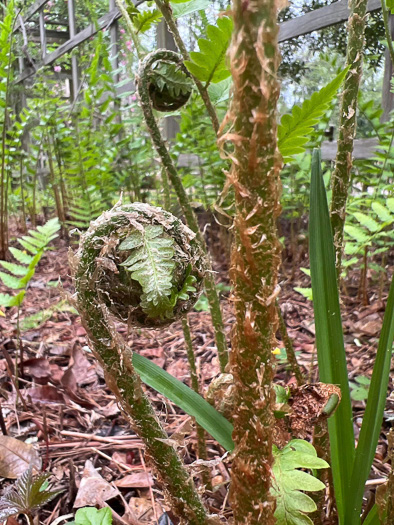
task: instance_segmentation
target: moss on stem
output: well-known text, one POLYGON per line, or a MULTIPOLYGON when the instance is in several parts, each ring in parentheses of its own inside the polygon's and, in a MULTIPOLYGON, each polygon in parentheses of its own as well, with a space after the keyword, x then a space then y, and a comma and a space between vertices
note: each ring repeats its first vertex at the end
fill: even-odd
MULTIPOLYGON (((115 208, 110 212, 106 212, 93 223, 87 233, 83 236, 76 257, 70 255, 70 263, 73 269, 76 291, 76 304, 89 338, 91 350, 102 365, 108 387, 113 391, 123 411, 136 433, 143 439, 148 454, 166 494, 169 503, 184 525, 205 525, 217 523, 214 518, 209 517, 198 495, 193 482, 172 445, 168 441, 168 437, 161 426, 153 409, 143 390, 141 381, 132 364, 132 351, 117 333, 104 297, 111 299, 111 295, 106 286, 108 272, 113 273, 120 270, 116 255, 119 241, 125 238, 129 232, 135 229, 138 215, 133 205, 126 208, 115 208)), ((161 210, 159 214, 164 222, 171 222, 175 236, 182 233, 183 224, 170 214, 161 210)), ((152 207, 145 206, 148 217, 152 207)), ((153 221, 158 220, 156 215, 148 218, 153 221)))
POLYGON ((357 100, 362 71, 365 24, 367 0, 350 0, 350 14, 348 22, 348 39, 346 65, 349 69, 344 81, 340 113, 340 123, 338 147, 332 181, 331 221, 335 246, 337 274, 340 276, 343 247, 343 238, 347 199, 351 176, 353 145, 356 130, 357 100))
POLYGON ((251 525, 272 525, 275 521, 274 517, 275 501, 270 493, 274 418, 273 409, 275 398, 272 386, 273 372, 272 351, 276 345, 275 333, 278 325, 276 302, 278 291, 278 271, 280 263, 280 245, 277 234, 276 222, 280 212, 280 177, 281 161, 277 146, 277 102, 279 91, 277 76, 279 57, 277 42, 277 15, 279 6, 276 0, 233 0, 234 33, 230 49, 230 60, 234 86, 234 94, 228 121, 232 123, 231 131, 221 139, 232 141, 234 150, 230 157, 233 163, 228 178, 235 191, 236 213, 234 224, 235 236, 231 262, 231 278, 234 290, 236 321, 233 332, 230 362, 235 388, 234 438, 235 445, 230 496, 236 524, 251 525))

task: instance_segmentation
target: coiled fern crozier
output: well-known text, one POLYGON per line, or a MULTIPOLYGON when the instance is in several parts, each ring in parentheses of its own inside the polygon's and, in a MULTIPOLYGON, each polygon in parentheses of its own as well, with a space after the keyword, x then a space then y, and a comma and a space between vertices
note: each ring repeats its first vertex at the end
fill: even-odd
POLYGON ((141 380, 133 365, 131 349, 117 333, 113 320, 125 322, 132 326, 158 327, 170 323, 192 308, 201 291, 205 268, 205 257, 195 239, 195 234, 173 215, 161 209, 145 204, 135 203, 130 205, 116 206, 111 210, 102 214, 82 237, 78 253, 69 256, 76 288, 75 300, 90 341, 90 348, 103 367, 107 384, 114 393, 124 413, 134 430, 143 440, 159 480, 163 485, 169 504, 185 525, 212 525, 218 522, 206 512, 191 478, 171 444, 142 388, 141 380))

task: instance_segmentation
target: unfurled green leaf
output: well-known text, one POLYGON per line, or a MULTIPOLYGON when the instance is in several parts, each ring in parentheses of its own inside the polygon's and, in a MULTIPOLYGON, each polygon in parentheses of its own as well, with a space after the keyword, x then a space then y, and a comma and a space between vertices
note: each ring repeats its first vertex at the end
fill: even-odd
POLYGON ((160 11, 156 9, 151 9, 153 10, 148 9, 148 10, 143 11, 138 14, 134 16, 132 20, 136 30, 136 33, 143 33, 149 30, 153 25, 158 23, 162 19, 162 15, 160 11))
POLYGON ((50 474, 41 473, 34 477, 30 466, 18 479, 13 487, 6 492, 0 499, 0 520, 4 520, 11 516, 22 514, 30 514, 49 502, 55 497, 63 491, 50 491, 46 489, 43 490, 43 486, 50 474))
POLYGON ((99 510, 94 507, 87 507, 79 509, 76 513, 75 518, 75 525, 112 525, 112 514, 110 508, 106 507, 99 510))
POLYGON ((140 376, 142 381, 152 388, 159 392, 182 409, 186 413, 195 418, 198 423, 219 443, 228 451, 233 450, 234 446, 232 439, 232 434, 233 428, 231 423, 226 419, 211 405, 203 398, 193 390, 148 359, 136 353, 133 353, 133 365, 140 376))
POLYGON ((337 385, 341 388, 342 398, 340 404, 333 416, 328 421, 331 452, 331 462, 337 505, 341 523, 345 523, 344 516, 350 489, 350 474, 352 470, 355 451, 353 424, 353 419, 345 351, 335 263, 335 253, 329 213, 324 183, 321 170, 320 150, 314 150, 312 157, 312 167, 310 209, 310 264, 315 318, 316 338, 320 380, 325 383, 337 385))
POLYGON ((361 225, 368 229, 371 233, 373 233, 379 230, 380 228, 379 224, 371 217, 363 213, 359 212, 355 212, 353 215, 361 225))
POLYGON ((0 294, 0 306, 8 307, 19 306, 22 304, 26 291, 24 290, 23 290, 14 296, 12 296, 8 294, 0 294))
POLYGON ((394 214, 390 213, 389 209, 384 206, 380 203, 376 201, 372 202, 372 208, 373 210, 382 222, 385 222, 390 223, 394 222, 394 214))
POLYGON ((14 258, 19 262, 23 264, 28 265, 30 264, 33 258, 32 256, 16 248, 12 247, 9 248, 9 249, 14 258))
POLYGON ((181 2, 173 3, 172 10, 174 18, 179 18, 193 13, 197 11, 204 10, 211 4, 210 0, 190 0, 186 2, 181 2))
POLYGON ((276 507, 275 516, 277 525, 312 524, 312 521, 305 515, 316 510, 316 506, 313 500, 309 496, 299 491, 316 491, 323 490, 325 487, 323 483, 312 475, 297 469, 317 469, 328 468, 329 466, 325 461, 317 457, 317 454, 313 446, 307 442, 302 440, 291 440, 281 451, 274 445, 273 450, 274 457, 273 474, 272 493, 276 499, 276 507))
POLYGON ((347 67, 334 80, 317 92, 313 94, 311 98, 304 101, 301 107, 297 105, 293 107, 291 114, 283 115, 278 130, 278 147, 285 163, 295 160, 294 155, 305 152, 305 144, 308 142, 314 126, 318 123, 320 119, 327 111, 347 72, 347 67))
POLYGON ((228 17, 218 18, 217 26, 208 25, 207 30, 207 38, 200 38, 198 41, 200 52, 190 52, 191 61, 185 61, 185 65, 192 74, 207 86, 212 82, 220 82, 231 75, 225 63, 226 53, 230 42, 233 26, 232 19, 228 17))

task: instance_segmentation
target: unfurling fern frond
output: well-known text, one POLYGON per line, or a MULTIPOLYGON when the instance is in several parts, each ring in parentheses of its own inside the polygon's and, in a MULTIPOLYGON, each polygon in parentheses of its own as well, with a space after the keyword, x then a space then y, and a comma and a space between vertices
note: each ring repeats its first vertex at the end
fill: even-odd
POLYGON ((329 468, 328 463, 318 457, 315 449, 311 444, 303 440, 296 439, 289 442, 284 448, 280 450, 274 445, 273 450, 274 457, 273 474, 272 493, 276 500, 276 507, 275 516, 277 525, 312 525, 312 520, 305 514, 316 511, 316 504, 311 498, 302 491, 317 491, 322 490, 326 487, 322 482, 313 476, 307 473, 296 469, 318 469, 329 468))
POLYGON ((283 115, 278 130, 278 147, 284 162, 290 162, 294 160, 292 156, 305 152, 305 145, 308 141, 314 127, 329 108, 330 104, 346 75, 348 68, 346 68, 331 82, 319 91, 314 93, 310 99, 304 101, 301 107, 297 105, 293 107, 291 114, 283 115))
POLYGON ((218 18, 217 26, 212 25, 208 25, 207 30, 207 39, 203 38, 198 40, 200 51, 190 53, 191 61, 185 61, 185 65, 192 74, 207 86, 212 82, 215 83, 220 82, 231 75, 226 65, 225 60, 227 49, 229 45, 233 28, 233 23, 231 18, 228 17, 218 18))
POLYGON ((140 283, 143 291, 141 298, 141 307, 149 317, 165 316, 172 313, 169 300, 173 286, 172 280, 175 263, 173 259, 175 253, 174 246, 174 241, 171 237, 164 235, 164 230, 162 226, 158 225, 148 225, 140 231, 135 229, 129 237, 124 240, 119 247, 119 251, 128 250, 132 250, 132 253, 122 265, 128 269, 131 273, 132 278, 140 283))
POLYGON ((161 92, 166 89, 171 96, 175 98, 181 94, 184 95, 190 93, 193 84, 191 78, 187 76, 180 68, 177 64, 160 61, 155 64, 150 76, 161 92))
MULTIPOLYGON (((96 292, 114 317, 132 326, 157 327, 167 325, 179 318, 193 307, 201 292, 205 267, 205 260, 193 233, 171 214, 159 208, 140 203, 134 203, 130 205, 117 206, 94 221, 84 236, 77 256, 81 257, 80 253, 96 253, 91 262, 95 267, 95 280, 96 292)), ((83 286, 90 286, 90 281, 85 283, 86 277, 83 273, 80 277, 83 286)))

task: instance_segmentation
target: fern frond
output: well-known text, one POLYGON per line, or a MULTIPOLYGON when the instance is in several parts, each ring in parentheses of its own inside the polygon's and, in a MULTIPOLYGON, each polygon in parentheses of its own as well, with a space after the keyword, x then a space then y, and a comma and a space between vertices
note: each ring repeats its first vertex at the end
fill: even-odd
POLYGON ((141 298, 141 305, 146 314, 152 317, 161 316, 165 317, 168 312, 170 304, 169 299, 171 295, 172 287, 172 277, 175 265, 173 259, 175 251, 173 246, 174 242, 172 238, 164 236, 164 230, 162 226, 158 225, 147 225, 144 230, 134 230, 130 236, 121 243, 118 250, 133 250, 131 254, 122 265, 131 273, 131 278, 139 282, 143 291, 141 298))
POLYGON ((366 235, 362 229, 356 226, 350 225, 345 225, 344 229, 347 234, 354 239, 359 243, 363 243, 364 244, 368 242, 370 237, 366 235))
POLYGON ((23 266, 5 261, 0 261, 0 265, 11 273, 15 276, 24 276, 26 273, 26 266, 23 266))
POLYGON ((8 294, 0 294, 0 306, 8 307, 19 306, 22 304, 24 296, 25 296, 25 290, 23 290, 14 296, 12 296, 8 294))
POLYGON ((33 259, 33 257, 22 251, 16 248, 12 247, 9 248, 9 249, 14 258, 19 262, 26 265, 29 265, 33 259))
POLYGON ((375 200, 372 204, 372 208, 380 220, 389 224, 391 224, 394 220, 394 215, 391 214, 389 209, 384 206, 380 203, 376 201, 375 200))
POLYGON ((314 126, 318 123, 320 118, 326 113, 332 100, 344 79, 348 69, 346 68, 326 86, 319 91, 314 93, 310 99, 304 101, 301 107, 297 105, 293 107, 291 114, 283 115, 278 130, 278 147, 284 162, 292 162, 294 155, 305 152, 305 145, 308 141, 314 126))
POLYGON ((233 23, 231 18, 228 17, 218 18, 217 26, 212 25, 208 25, 207 30, 207 38, 200 38, 198 41, 200 52, 190 52, 191 61, 185 61, 185 65, 192 74, 201 81, 205 82, 207 87, 211 82, 215 83, 220 82, 231 75, 225 63, 226 52, 229 45, 233 28, 233 23))
POLYGON ((162 92, 165 88, 173 98, 177 97, 181 94, 185 94, 189 93, 193 85, 192 81, 179 67, 179 66, 173 63, 163 62, 157 62, 152 72, 153 74, 153 80, 156 85, 162 92))
POLYGON ((371 217, 361 212, 354 212, 353 215, 359 223, 372 233, 376 232, 380 229, 380 225, 371 217))
POLYGON ((153 25, 158 23, 162 19, 162 14, 159 10, 155 9, 151 10, 148 9, 139 13, 134 16, 132 20, 136 30, 136 33, 143 33, 149 30, 153 25))
POLYGON ((291 441, 280 451, 275 445, 273 449, 274 458, 272 492, 276 500, 276 507, 275 516, 277 525, 312 525, 312 520, 305 514, 316 511, 316 504, 309 496, 299 491, 319 491, 324 489, 326 485, 310 474, 297 469, 319 469, 328 468, 329 466, 325 461, 318 457, 316 451, 312 445, 304 440, 295 439, 291 441))

